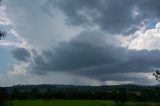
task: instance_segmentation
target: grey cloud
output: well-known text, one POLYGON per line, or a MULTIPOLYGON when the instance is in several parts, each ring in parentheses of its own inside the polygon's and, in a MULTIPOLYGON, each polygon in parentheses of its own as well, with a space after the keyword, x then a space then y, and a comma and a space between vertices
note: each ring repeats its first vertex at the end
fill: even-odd
POLYGON ((123 33, 121 34, 127 35, 134 32, 139 29, 140 26, 147 20, 151 20, 156 19, 158 18, 160 14, 159 10, 160 8, 160 4, 158 0, 117 0, 96 0, 92 1, 88 0, 66 0, 68 1, 60 0, 48 0, 48 2, 43 7, 43 8, 48 15, 53 16, 54 13, 52 12, 54 8, 58 8, 63 11, 67 18, 66 22, 71 25, 79 26, 80 25, 98 25, 102 29, 105 31, 116 34, 123 33))
POLYGON ((120 48, 112 48, 112 46, 108 45, 107 46, 107 41, 105 41, 105 35, 101 35, 101 33, 95 31, 91 32, 84 32, 79 35, 71 40, 70 42, 63 42, 58 46, 52 50, 48 50, 44 51, 43 52, 42 56, 37 56, 35 59, 36 68, 40 69, 38 70, 42 70, 45 68, 40 64, 44 64, 44 65, 47 69, 48 70, 55 70, 66 71, 66 70, 70 71, 74 70, 81 69, 98 65, 100 65, 108 63, 108 64, 116 62, 122 60, 122 56, 120 57, 118 57, 116 53, 119 52, 119 55, 124 53, 120 53, 125 51, 121 51, 120 48), (106 53, 109 55, 111 56, 107 56, 106 53))
POLYGON ((106 35, 93 31, 90 32, 84 32, 78 35, 72 39, 68 42, 63 42, 57 46, 52 48, 53 49, 44 50, 41 55, 36 55, 33 62, 30 63, 30 70, 31 68, 34 73, 45 73, 54 71, 57 72, 64 72, 75 75, 83 76, 103 81, 108 80, 131 80, 135 79, 136 81, 136 77, 126 76, 122 76, 123 74, 130 73, 135 73, 144 72, 142 73, 150 72, 154 71, 155 68, 158 68, 160 61, 160 51, 158 50, 151 50, 153 51, 143 50, 139 51, 133 50, 129 50, 125 48, 114 46, 116 45, 111 45, 106 42, 106 35), (115 76, 114 75, 120 76, 116 78, 115 77, 115 76), (109 75, 113 75, 114 77, 113 77, 109 75))
MULTIPOLYGON (((84 71, 83 72, 85 73, 81 73, 81 71, 78 72, 78 74, 85 76, 85 75, 88 76, 95 78, 97 78, 101 77, 103 79, 101 76, 102 75, 114 74, 119 73, 123 74, 128 73, 132 73, 145 72, 143 73, 149 72, 153 72, 155 68, 157 68, 159 67, 160 57, 159 59, 160 53, 160 51, 158 50, 154 50, 150 51, 146 50, 139 51, 133 50, 128 50, 128 53, 123 55, 123 60, 120 61, 122 62, 117 62, 114 64, 107 64, 99 66, 94 67, 89 69, 87 69, 84 71)), ((117 52, 117 56, 118 54, 120 52, 117 52)))
POLYGON ((30 52, 26 49, 24 48, 17 48, 13 50, 12 53, 14 57, 15 58, 20 61, 29 61, 29 60, 31 56, 30 52))

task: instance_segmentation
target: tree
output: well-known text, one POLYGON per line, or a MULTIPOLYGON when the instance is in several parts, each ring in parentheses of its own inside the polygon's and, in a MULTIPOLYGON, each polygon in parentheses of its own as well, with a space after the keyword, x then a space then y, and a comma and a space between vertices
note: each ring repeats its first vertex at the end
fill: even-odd
POLYGON ((4 31, 0 31, 0 40, 6 36, 6 32, 4 31))
POLYGON ((0 87, 0 106, 4 106, 5 105, 5 101, 8 97, 8 95, 5 89, 0 87))
POLYGON ((48 100, 53 98, 53 94, 52 90, 48 89, 44 92, 43 97, 44 99, 48 100))
POLYGON ((119 91, 119 96, 118 94, 119 98, 117 98, 121 101, 119 102, 126 103, 127 101, 127 90, 123 88, 120 88, 119 91))
MULTIPOLYGON (((6 36, 6 32, 5 31, 1 31, 0 29, 0 40, 6 36)), ((0 0, 0 6, 2 1, 3 0, 0 0)))
POLYGON ((16 88, 13 89, 11 93, 10 98, 12 100, 20 99, 20 93, 21 95, 20 89, 16 87, 16 88))
POLYGON ((36 87, 32 87, 29 93, 30 95, 30 99, 39 99, 40 97, 40 92, 36 87))
POLYGON ((121 88, 117 90, 113 90, 112 94, 111 92, 112 98, 115 102, 117 105, 122 105, 127 102, 128 98, 127 97, 127 90, 125 88, 121 88))
POLYGON ((153 76, 155 76, 156 80, 159 81, 160 81, 160 74, 159 70, 155 70, 157 71, 154 73, 153 72, 153 76))

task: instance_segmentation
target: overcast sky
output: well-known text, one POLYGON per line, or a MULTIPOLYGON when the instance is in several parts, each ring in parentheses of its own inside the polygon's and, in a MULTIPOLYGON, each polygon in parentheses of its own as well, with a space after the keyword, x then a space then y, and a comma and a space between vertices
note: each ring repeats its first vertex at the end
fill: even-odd
POLYGON ((160 1, 158 0, 2 0, 0 7, 0 29, 7 32, 6 38, 0 41, 0 86, 9 86, 17 84, 65 84, 88 85, 104 85, 129 84, 154 85, 158 83, 152 75, 155 70, 160 68, 160 1))

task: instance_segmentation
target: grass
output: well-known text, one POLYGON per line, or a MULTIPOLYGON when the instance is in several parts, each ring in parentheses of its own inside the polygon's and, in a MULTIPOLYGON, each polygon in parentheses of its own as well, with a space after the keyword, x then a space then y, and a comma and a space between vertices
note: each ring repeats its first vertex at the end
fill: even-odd
POLYGON ((23 101, 15 101, 9 102, 13 105, 11 106, 160 106, 160 103, 153 103, 137 102, 128 102, 125 104, 116 104, 112 101, 104 100, 51 100, 47 101, 43 100, 25 100, 23 101))
POLYGON ((24 101, 15 101, 11 102, 14 104, 11 106, 106 106, 106 105, 102 103, 97 101, 87 100, 51 100, 47 101, 41 100, 33 100, 35 101, 31 100, 28 100, 24 101))

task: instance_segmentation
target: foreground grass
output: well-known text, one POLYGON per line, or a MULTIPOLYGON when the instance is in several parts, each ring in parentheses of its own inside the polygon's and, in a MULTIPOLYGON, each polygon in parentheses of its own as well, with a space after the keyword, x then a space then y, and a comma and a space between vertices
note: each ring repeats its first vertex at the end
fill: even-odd
MULTIPOLYGON (((25 101, 15 101, 11 102, 14 104, 11 106, 106 106, 105 104, 97 101, 87 100, 51 100, 47 101, 41 100, 29 100, 25 101)), ((110 103, 112 104, 114 103, 110 103)), ((111 106, 113 105, 109 105, 111 106)))
POLYGON ((47 101, 41 100, 26 100, 24 101, 13 101, 9 104, 12 104, 12 106, 160 106, 160 103, 151 103, 135 102, 129 102, 125 104, 116 104, 112 101, 100 100, 51 100, 47 101))

